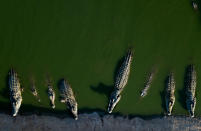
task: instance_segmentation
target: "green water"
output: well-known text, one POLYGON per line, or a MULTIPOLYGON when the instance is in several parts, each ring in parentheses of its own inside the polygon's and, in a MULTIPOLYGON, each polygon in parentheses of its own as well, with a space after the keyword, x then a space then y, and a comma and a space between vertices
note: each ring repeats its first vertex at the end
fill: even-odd
POLYGON ((75 93, 79 105, 79 109, 96 109, 105 110, 108 103, 108 93, 114 81, 114 73, 118 62, 125 53, 128 47, 132 46, 135 52, 131 70, 131 74, 126 88, 124 89, 121 100, 113 112, 120 112, 124 114, 145 115, 160 114, 164 112, 161 93, 164 88, 164 81, 170 71, 175 72, 176 86, 176 100, 173 114, 182 114, 186 116, 187 112, 183 105, 185 101, 183 91, 185 67, 193 62, 196 66, 198 76, 197 91, 197 98, 196 115, 201 115, 201 96, 200 92, 201 62, 201 55, 200 51, 201 47, 201 23, 200 14, 194 11, 188 0, 171 0, 166 1, 156 0, 152 0, 148 1, 144 0, 103 0, 99 1, 89 0, 79 0, 75 1, 65 0, 23 0, 19 1, 15 0, 0 1, 0 62, 0 102, 9 103, 9 99, 7 95, 6 77, 11 66, 14 67, 19 74, 22 85, 24 87, 23 100, 23 105, 29 105, 44 108, 50 108, 49 101, 47 95, 46 79, 47 73, 53 81, 57 96, 56 103, 56 110, 66 110, 65 105, 61 104, 58 99, 59 95, 58 93, 57 82, 64 77, 70 82, 75 93), (143 88, 146 76, 154 65, 158 70, 148 94, 144 99, 140 99, 140 92, 143 88), (36 99, 31 95, 29 77, 34 77, 36 81, 36 85, 41 99, 41 103, 37 103, 36 99))

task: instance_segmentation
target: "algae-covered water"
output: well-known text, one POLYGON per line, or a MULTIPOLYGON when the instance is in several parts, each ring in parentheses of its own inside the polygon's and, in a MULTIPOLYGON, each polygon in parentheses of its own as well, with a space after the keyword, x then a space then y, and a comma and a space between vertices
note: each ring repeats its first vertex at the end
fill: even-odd
POLYGON ((152 0, 148 1, 144 0, 103 0, 99 1, 89 0, 79 0, 75 1, 65 0, 24 0, 18 1, 14 0, 0 1, 0 62, 0 101, 5 104, 0 108, 5 108, 9 107, 8 89, 6 79, 10 68, 14 67, 19 74, 22 86, 24 87, 22 111, 29 107, 29 111, 33 110, 37 107, 46 110, 51 109, 47 95, 47 89, 46 82, 47 76, 52 79, 56 92, 56 110, 65 111, 67 106, 60 104, 57 84, 60 79, 64 77, 70 82, 75 93, 79 105, 79 109, 95 111, 98 110, 106 110, 108 102, 108 96, 113 86, 115 70, 118 66, 119 61, 124 55, 129 46, 134 48, 134 57, 131 69, 131 74, 127 85, 122 94, 122 98, 114 111, 124 114, 145 115, 164 114, 163 99, 164 81, 170 71, 175 72, 176 86, 176 100, 173 114, 179 114, 186 115, 184 92, 184 75, 185 69, 188 64, 194 63, 198 74, 196 115, 201 115, 201 96, 200 92, 201 62, 201 55, 200 51, 201 47, 201 20, 200 13, 193 10, 189 0, 174 0, 170 1, 152 0), (146 77, 153 67, 157 69, 157 72, 147 96, 143 99, 140 98, 140 92, 143 88, 146 77), (30 86, 30 78, 34 78, 42 103, 38 103, 29 90, 30 86))

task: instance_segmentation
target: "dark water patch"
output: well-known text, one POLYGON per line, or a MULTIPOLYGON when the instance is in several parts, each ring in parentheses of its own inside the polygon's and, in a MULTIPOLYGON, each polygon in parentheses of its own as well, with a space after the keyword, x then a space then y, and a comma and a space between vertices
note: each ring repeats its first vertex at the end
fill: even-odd
POLYGON ((72 115, 67 109, 65 110, 52 109, 43 107, 38 107, 31 105, 28 104, 28 105, 23 104, 21 107, 20 111, 19 112, 20 115, 31 115, 33 114, 47 116, 55 116, 59 118, 61 118, 72 117, 73 119, 72 115))
POLYGON ((139 117, 147 120, 155 118, 162 117, 165 115, 161 114, 153 114, 149 115, 135 114, 128 114, 126 115, 120 112, 114 112, 110 114, 104 110, 97 108, 91 108, 85 107, 87 108, 83 108, 79 109, 79 114, 90 114, 95 112, 99 114, 100 117, 102 117, 106 115, 110 115, 114 117, 114 118, 121 117, 127 118, 131 119, 135 117, 139 117))
POLYGON ((185 88, 180 89, 182 90, 178 90, 178 96, 179 94, 178 99, 178 100, 181 106, 185 109, 186 109, 186 105, 185 101, 186 97, 185 92, 185 88))
POLYGON ((94 112, 96 112, 101 116, 103 116, 107 114, 107 112, 104 112, 106 111, 98 108, 91 108, 85 107, 80 109, 79 110, 79 114, 84 114, 85 113, 90 114, 94 112))
POLYGON ((167 111, 166 108, 165 94, 165 90, 164 90, 160 92, 160 94, 162 102, 161 105, 164 113, 165 115, 167 111))
MULTIPOLYGON (((63 85, 64 78, 60 79, 57 83, 57 87, 59 91, 59 94, 61 93, 60 90, 63 85)), ((61 96, 59 95, 59 100, 61 100, 61 96)))
POLYGON ((9 98, 9 86, 8 81, 9 83, 9 76, 7 75, 5 79, 6 87, 0 92, 2 97, 7 98, 9 98))
POLYGON ((150 119, 161 117, 164 117, 164 114, 152 114, 148 115, 136 114, 128 114, 126 115, 120 112, 114 112, 110 114, 104 110, 97 108, 86 108, 88 107, 79 109, 79 114, 83 114, 85 113, 90 114, 95 112, 99 114, 99 116, 104 117, 102 116, 110 115, 114 117, 114 118, 121 117, 127 118, 130 119, 137 117, 139 117, 143 119, 149 120, 150 119))
POLYGON ((185 91, 187 87, 186 87, 188 84, 188 77, 189 69, 191 65, 188 65, 187 67, 186 65, 184 77, 184 81, 183 88, 182 89, 178 91, 179 95, 178 101, 179 99, 180 104, 183 108, 187 110, 186 103, 186 92, 185 91))
POLYGON ((161 99, 162 101, 161 105, 164 113, 165 115, 167 112, 166 106, 166 102, 165 98, 167 85, 169 77, 170 76, 167 76, 164 81, 164 86, 163 91, 160 92, 161 99))
MULTIPOLYGON (((95 92, 100 94, 104 94, 108 99, 107 98, 107 102, 108 104, 109 102, 110 96, 113 90, 114 86, 111 85, 111 86, 106 85, 102 83, 99 83, 98 86, 90 86, 91 89, 95 92)), ((106 106, 105 108, 107 109, 108 105, 107 103, 106 106)))
POLYGON ((114 86, 110 85, 111 86, 106 85, 103 83, 99 83, 98 86, 91 86, 90 88, 94 91, 100 94, 103 94, 109 98, 114 86))
POLYGON ((0 102, 1 107, 0 105, 0 111, 6 114, 11 114, 12 108, 11 109, 11 104, 7 102, 0 102))
MULTIPOLYGON (((35 114, 38 115, 54 116, 61 117, 59 118, 67 117, 71 116, 70 112, 69 112, 65 110, 55 110, 48 108, 42 107, 38 107, 28 104, 22 104, 21 106, 18 114, 21 115, 25 115, 23 116, 35 114)), ((6 102, 0 102, 1 108, 0 107, 0 112, 4 112, 3 113, 11 115, 12 109, 11 104, 6 102)))

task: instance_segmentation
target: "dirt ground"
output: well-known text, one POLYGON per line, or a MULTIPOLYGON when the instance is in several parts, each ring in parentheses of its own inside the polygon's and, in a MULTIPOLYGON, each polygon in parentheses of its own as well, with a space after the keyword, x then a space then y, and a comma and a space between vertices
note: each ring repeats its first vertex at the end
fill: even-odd
POLYGON ((79 118, 76 122, 74 119, 70 118, 60 118, 53 116, 46 116, 40 115, 42 116, 32 115, 22 116, 18 116, 14 118, 9 115, 0 113, 0 130, 3 131, 14 131, 12 130, 19 131, 47 131, 45 130, 52 131, 64 131, 62 130, 69 131, 196 131, 201 130, 201 119, 199 118, 191 118, 182 116, 172 117, 157 117, 149 119, 144 119, 137 117, 130 119, 123 117, 119 116, 117 117, 110 115, 106 115, 102 117, 97 114, 98 113, 86 114, 81 114, 80 113, 79 118))

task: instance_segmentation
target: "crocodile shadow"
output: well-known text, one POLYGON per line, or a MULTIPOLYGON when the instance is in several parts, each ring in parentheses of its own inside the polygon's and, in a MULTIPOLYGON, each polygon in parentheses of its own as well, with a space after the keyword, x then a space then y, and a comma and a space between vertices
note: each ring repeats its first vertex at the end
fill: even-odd
POLYGON ((1 96, 5 98, 9 98, 10 97, 9 94, 10 90, 9 92, 9 83, 8 85, 9 80, 9 76, 7 75, 5 79, 6 86, 1 92, 1 96))
POLYGON ((167 110, 166 109, 166 102, 165 98, 167 85, 169 76, 167 76, 164 81, 164 87, 163 91, 160 92, 161 99, 162 101, 161 105, 163 110, 164 110, 164 114, 166 114, 167 110))
POLYGON ((188 65, 185 69, 184 80, 184 84, 182 89, 178 91, 179 95, 179 98, 178 99, 180 104, 183 108, 187 110, 186 103, 186 94, 185 89, 186 91, 187 79, 189 78, 187 78, 189 66, 188 65))
POLYGON ((106 85, 102 83, 99 83, 98 86, 94 87, 96 86, 91 86, 90 88, 94 91, 100 94, 103 94, 109 98, 111 93, 113 90, 113 86, 112 85, 110 86, 106 85))
POLYGON ((61 80, 60 78, 59 81, 57 83, 57 88, 59 92, 59 98, 58 96, 60 102, 61 99, 60 92, 60 89, 63 85, 63 80, 65 80, 64 76, 61 80))
MULTIPOLYGON (((106 103, 109 103, 110 96, 111 94, 114 89, 114 85, 107 85, 101 82, 97 85, 99 86, 90 86, 91 90, 92 90, 97 93, 102 94, 104 94, 107 98, 108 96, 108 102, 106 103)), ((124 60, 124 57, 123 57, 117 62, 116 67, 114 71, 113 77, 113 81, 115 81, 117 75, 120 67, 122 64, 124 60)))

